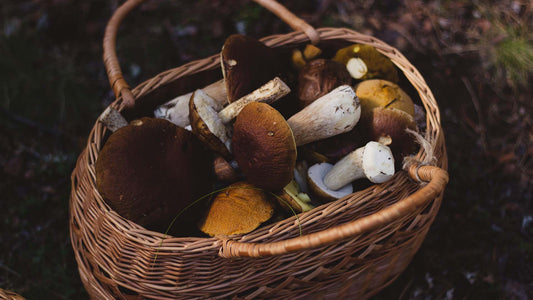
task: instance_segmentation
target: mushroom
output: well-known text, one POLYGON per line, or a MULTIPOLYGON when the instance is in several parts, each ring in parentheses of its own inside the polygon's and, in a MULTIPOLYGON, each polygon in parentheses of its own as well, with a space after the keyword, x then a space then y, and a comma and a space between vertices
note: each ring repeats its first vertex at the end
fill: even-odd
POLYGON ((304 66, 299 72, 298 85, 298 92, 299 104, 301 108, 305 107, 322 96, 328 93, 335 88, 341 85, 350 85, 352 80, 346 68, 340 63, 335 61, 323 59, 315 59, 304 66))
POLYGON ((231 136, 230 127, 225 126, 220 119, 217 112, 221 109, 221 105, 201 90, 196 90, 192 95, 189 102, 189 116, 192 132, 212 150, 226 158, 230 158, 231 136))
POLYGON ((335 190, 339 189, 355 180, 365 177, 374 183, 383 183, 390 179, 394 174, 394 159, 389 147, 377 142, 371 141, 363 147, 357 149, 346 156, 334 165, 332 169, 328 172, 324 179, 324 184, 330 189, 335 190))
POLYGON ((276 198, 281 207, 283 207, 286 211, 299 213, 309 211, 315 207, 311 204, 311 199, 306 193, 302 192, 298 184, 295 180, 291 180, 288 185, 284 187, 282 191, 278 194, 276 198))
POLYGON ((308 169, 308 183, 310 191, 316 198, 324 202, 329 202, 344 197, 353 193, 353 187, 351 184, 347 184, 340 188, 332 189, 327 186, 324 181, 326 174, 328 174, 333 167, 333 165, 328 163, 319 163, 312 166, 308 169))
POLYGON ((398 72, 391 60, 387 57, 379 52, 373 46, 364 44, 355 44, 338 50, 333 60, 337 61, 343 64, 354 79, 361 80, 366 80, 375 78, 379 78, 394 82, 398 82, 398 72))
POLYGON ((233 34, 227 38, 222 48, 221 55, 221 63, 223 75, 225 80, 228 99, 229 103, 233 102, 248 94, 264 84, 273 78, 283 73, 284 67, 281 61, 277 56, 274 50, 266 46, 258 40, 248 36, 237 34, 233 34))
POLYGON ((217 195, 211 204, 203 221, 200 225, 200 230, 210 236, 244 234, 251 232, 273 216, 274 212, 274 205, 270 200, 266 193, 248 182, 239 182, 231 185, 217 195))
POLYGON ((293 65, 298 69, 300 69, 306 65, 306 63, 314 59, 320 55, 321 53, 322 55, 322 50, 319 48, 311 44, 307 44, 303 52, 302 51, 298 49, 294 49, 292 53, 292 57, 291 57, 293 65))
POLYGON ((213 164, 213 170, 217 179, 225 183, 233 183, 237 181, 239 177, 239 175, 237 171, 231 164, 231 163, 221 156, 218 156, 214 159, 213 164))
MULTIPOLYGON (((175 215, 184 209, 199 197, 205 193, 205 189, 211 185, 212 179, 210 174, 211 164, 210 154, 192 133, 164 119, 150 118, 145 117, 134 121, 128 125, 116 131, 110 136, 99 153, 95 165, 97 190, 110 207, 123 217, 149 229, 163 232, 168 227, 175 215)), ((183 234, 189 229, 188 224, 201 216, 194 208, 187 212, 187 216, 178 220, 179 226, 175 226, 174 234, 183 234)))
POLYGON ((373 79, 371 80, 365 80, 357 85, 355 92, 361 103, 361 118, 364 119, 370 117, 372 109, 376 107, 392 108, 396 108, 406 112, 412 116, 414 115, 414 104, 409 95, 402 90, 397 84, 389 81, 378 79, 373 79))
POLYGON ((351 130, 359 120, 360 108, 354 92, 350 86, 344 85, 323 96, 286 121, 279 112, 266 103, 253 102, 244 107, 235 120, 232 142, 233 155, 249 181, 257 186, 271 190, 279 190, 289 183, 293 176, 296 156, 296 145, 301 145, 351 130))
POLYGON ((274 191, 280 190, 288 184, 293 178, 293 172, 296 162, 296 144, 291 129, 288 124, 280 113, 269 105, 261 102, 252 102, 244 107, 237 117, 234 126, 234 132, 232 140, 233 153, 236 161, 248 180, 247 181, 261 188, 274 191))
POLYGON ((307 179, 307 172, 309 167, 307 161, 303 160, 299 160, 301 161, 297 161, 294 172, 294 179, 302 192, 306 193, 308 192, 307 179))
POLYGON ((274 78, 259 88, 237 100, 233 102, 228 105, 217 114, 222 122, 223 123, 228 123, 235 118, 244 107, 248 104, 252 102, 263 102, 269 104, 290 93, 290 88, 278 77, 274 78))
POLYGON ((302 147, 299 150, 309 161, 314 163, 323 162, 335 163, 354 150, 365 145, 370 139, 369 132, 367 124, 361 120, 360 120, 356 126, 351 130, 347 132, 307 144, 302 147))
POLYGON ((372 115, 370 123, 368 126, 371 139, 385 145, 389 146, 394 156, 396 162, 401 163, 403 157, 408 155, 415 151, 417 144, 413 136, 406 131, 407 128, 416 132, 418 131, 417 125, 412 116, 405 112, 394 108, 385 108, 377 107, 372 110, 372 115))
POLYGON ((110 106, 109 105, 99 117, 98 120, 104 124, 105 124, 108 129, 112 132, 114 132, 119 129, 129 124, 125 118, 124 118, 120 112, 110 106))
MULTIPOLYGON (((157 118, 161 118, 166 119, 179 126, 184 128, 190 124, 189 117, 189 101, 193 93, 191 92, 177 97, 157 107, 154 111, 154 116, 157 118)), ((201 90, 215 101, 220 104, 220 108, 227 103, 227 97, 225 83, 223 79, 202 88, 201 90)))
POLYGON ((343 85, 336 88, 327 94, 318 99, 287 120, 287 122, 292 130, 298 146, 346 132, 351 130, 359 120, 361 111, 359 101, 353 89, 347 85, 343 85))

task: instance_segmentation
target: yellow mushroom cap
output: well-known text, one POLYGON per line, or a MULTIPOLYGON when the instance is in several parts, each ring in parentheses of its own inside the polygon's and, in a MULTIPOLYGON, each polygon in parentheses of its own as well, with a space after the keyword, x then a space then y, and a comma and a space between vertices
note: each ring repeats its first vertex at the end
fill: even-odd
POLYGON ((412 116, 414 115, 414 104, 410 96, 396 84, 389 81, 378 79, 372 79, 363 81, 357 85, 355 92, 361 103, 361 119, 367 118, 371 115, 372 109, 376 107, 391 108, 395 108, 403 111, 412 116))
POLYGON ((245 182, 239 182, 231 185, 215 197, 208 211, 204 220, 200 226, 201 231, 211 236, 241 234, 249 233, 257 228, 263 223, 271 218, 274 212, 274 205, 270 200, 266 193, 253 185, 245 182))

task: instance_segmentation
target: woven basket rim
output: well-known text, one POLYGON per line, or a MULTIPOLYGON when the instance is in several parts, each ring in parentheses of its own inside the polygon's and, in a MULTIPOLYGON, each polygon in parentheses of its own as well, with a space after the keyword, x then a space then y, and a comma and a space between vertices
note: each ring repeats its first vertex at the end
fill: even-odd
MULTIPOLYGON (((163 256, 172 253, 191 253, 195 255, 216 255, 225 241, 218 237, 170 237, 162 233, 148 230, 133 222, 123 218, 110 208, 95 189, 94 162, 103 144, 104 128, 97 120, 89 135, 87 147, 81 155, 72 176, 71 211, 71 238, 82 278, 87 288, 100 295, 104 295, 106 291, 97 277, 93 274, 95 266, 89 267, 89 260, 108 273, 112 271, 122 275, 116 278, 118 284, 140 293, 147 292, 136 285, 124 274, 110 267, 112 263, 105 253, 94 253, 95 249, 106 249, 103 241, 94 240, 96 236, 106 236, 119 235, 120 243, 134 243, 137 250, 151 253, 155 251, 163 256), (90 247, 93 252, 87 257, 83 255, 82 242, 85 248, 90 247), (84 199, 88 195, 95 198, 84 199), (91 221, 93 227, 87 228, 91 221)), ((436 165, 447 170, 447 159, 438 106, 431 91, 422 76, 400 52, 377 38, 359 33, 350 29, 325 27, 317 29, 321 40, 341 40, 370 44, 393 61, 417 91, 428 115, 426 136, 437 152, 438 158, 436 165)), ((340 220, 347 221, 343 215, 350 209, 364 204, 355 204, 357 198, 377 197, 393 190, 401 189, 398 195, 404 195, 397 202, 421 187, 411 180, 406 172, 398 172, 392 180, 382 185, 377 185, 343 198, 317 207, 309 212, 299 214, 300 223, 311 226, 320 221, 332 222, 340 220)), ((203 71, 219 67, 219 55, 215 54, 206 58, 193 61, 178 67, 164 71, 136 86, 132 91, 136 99, 168 83, 183 77, 203 71)), ((270 225, 261 227, 249 234, 230 236, 233 241, 258 242, 284 240, 298 234, 297 223, 289 218, 270 225)), ((268 46, 277 47, 301 44, 310 41, 302 31, 268 36, 260 40, 268 46)), ((428 228, 439 209, 441 194, 431 204, 428 228)), ((111 106, 123 110, 122 97, 117 99, 111 106)), ((425 154, 421 150, 417 156, 420 160, 424 159, 425 154)), ((414 214, 420 208, 414 208, 410 214, 414 214)), ((378 212, 383 208, 378 207, 374 210, 378 212)), ((331 223, 325 227, 337 225, 331 223)))

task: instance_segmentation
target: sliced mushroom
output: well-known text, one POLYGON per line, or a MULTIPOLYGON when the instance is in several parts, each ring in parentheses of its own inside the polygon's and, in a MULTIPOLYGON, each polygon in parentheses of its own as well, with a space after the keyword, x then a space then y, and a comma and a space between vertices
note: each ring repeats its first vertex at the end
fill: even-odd
MULTIPOLYGON (((149 229, 164 232, 177 214, 205 193, 205 189, 211 185, 211 155, 192 133, 164 119, 150 118, 141 118, 118 130, 111 135, 99 153, 95 164, 97 189, 109 206, 123 217, 149 229)), ((173 228, 174 234, 183 234, 189 228, 195 228, 186 225, 201 218, 197 210, 191 207, 183 217, 178 219, 178 225, 173 228)))
POLYGON ((374 79, 370 80, 366 80, 358 84, 355 92, 361 103, 361 118, 365 119, 370 117, 372 109, 376 107, 393 108, 399 109, 413 116, 414 114, 414 103, 407 93, 400 88, 397 84, 389 81, 378 79, 374 79))
POLYGON ((333 60, 337 61, 345 65, 347 70, 354 79, 365 80, 379 78, 394 82, 398 82, 398 72, 391 60, 387 57, 376 50, 373 46, 364 44, 355 44, 338 50, 333 60))
POLYGON ((359 148, 352 152, 335 164, 331 170, 327 174, 324 179, 325 185, 332 190, 336 190, 341 188, 355 180, 365 177, 373 183, 382 183, 390 179, 394 174, 394 159, 391 151, 389 147, 377 142, 372 141, 367 143, 364 147, 359 148))
POLYGON ((228 105, 217 114, 222 122, 223 123, 228 123, 235 118, 244 107, 248 104, 252 102, 263 102, 269 104, 290 93, 290 88, 278 77, 274 78, 259 88, 237 100, 233 102, 228 105))
POLYGON ((241 169, 249 182, 261 188, 273 191, 279 191, 289 183, 293 177, 293 172, 296 162, 296 144, 291 129, 281 114, 269 105, 261 102, 252 102, 243 108, 237 117, 234 126, 234 131, 232 140, 233 154, 241 169))
POLYGON ((200 230, 205 233, 211 236, 243 234, 249 233, 257 228, 263 223, 271 218, 274 213, 274 205, 270 200, 267 194, 253 185, 245 182, 240 182, 231 185, 216 196, 207 212, 206 217, 200 225, 200 230))
POLYGON ((282 74, 285 68, 273 49, 269 48, 259 41, 251 37, 238 34, 234 34, 227 38, 222 48, 221 55, 221 63, 223 75, 226 83, 226 87, 229 103, 233 102, 250 93, 264 84, 273 78, 282 74))
POLYGON ((359 120, 361 111, 359 101, 353 89, 347 85, 343 85, 336 88, 327 94, 321 97, 287 120, 287 122, 292 130, 298 146, 346 132, 350 131, 356 124, 359 120))
POLYGON ((221 105, 201 90, 196 90, 192 95, 189 102, 189 117, 193 133, 212 150, 226 158, 230 158, 231 140, 231 135, 230 128, 223 124, 219 117, 217 111, 221 110, 221 105))
POLYGON ((332 189, 327 186, 324 182, 325 177, 330 171, 333 167, 333 165, 326 163, 319 163, 310 167, 308 171, 308 183, 310 191, 316 198, 324 202, 329 202, 344 197, 353 193, 353 186, 349 183, 342 187, 337 189, 332 189))
MULTIPOLYGON (((189 101, 193 92, 191 92, 177 97, 157 107, 154 111, 154 116, 157 118, 161 118, 166 119, 179 126, 184 128, 190 124, 189 117, 189 101)), ((223 106, 227 103, 227 97, 225 83, 223 79, 202 88, 203 93, 204 92, 216 102, 223 106)))
POLYGON ((291 180, 289 184, 283 188, 282 192, 276 197, 281 207, 283 207, 286 211, 291 212, 293 211, 297 213, 305 212, 310 210, 315 207, 311 204, 311 198, 305 193, 301 191, 299 186, 295 180, 291 180))
POLYGON ((344 65, 335 61, 323 59, 315 59, 304 66, 299 72, 298 85, 298 92, 299 104, 301 108, 305 107, 317 99, 323 96, 339 86, 344 85, 350 85, 352 80, 344 65))

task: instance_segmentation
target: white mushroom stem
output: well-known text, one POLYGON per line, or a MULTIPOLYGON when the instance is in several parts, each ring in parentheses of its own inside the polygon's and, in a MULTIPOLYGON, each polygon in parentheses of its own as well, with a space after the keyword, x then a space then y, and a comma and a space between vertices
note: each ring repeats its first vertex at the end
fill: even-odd
MULTIPOLYGON (((164 118, 177 125, 184 128, 190 124, 189 119, 189 102, 192 92, 177 97, 157 107, 154 111, 154 116, 158 118, 164 118)), ((223 79, 202 88, 205 93, 213 99, 223 107, 227 102, 227 98, 226 87, 223 79)))
POLYGON ((290 88, 278 77, 274 78, 259 88, 237 100, 231 103, 221 110, 218 115, 222 122, 226 124, 236 117, 243 108, 248 104, 252 102, 262 102, 270 104, 291 92, 290 88))
POLYGON ((316 100, 296 114, 291 117, 287 121, 294 135, 297 146, 303 145, 308 143, 350 131, 356 125, 359 120, 361 112, 360 103, 352 87, 346 85, 342 85, 316 100))
POLYGON ((330 188, 325 184, 324 179, 333 166, 328 163, 319 163, 312 166, 308 169, 308 178, 310 191, 317 197, 323 200, 328 201, 341 198, 353 193, 353 187, 350 183, 340 188, 335 190, 330 188))
POLYGON ((363 77, 368 71, 368 69, 365 63, 362 59, 358 58, 352 58, 346 63, 346 68, 350 74, 354 79, 359 79, 363 77))
POLYGON ((115 109, 109 106, 104 111, 99 117, 98 120, 106 125, 106 126, 109 130, 113 132, 124 126, 128 125, 128 123, 126 119, 115 109))
POLYGON ((391 151, 389 147, 377 142, 371 141, 364 146, 355 150, 336 163, 333 167, 327 174, 324 179, 325 185, 332 190, 336 190, 355 180, 367 177, 372 183, 382 183, 390 179, 394 174, 394 159, 391 151))

